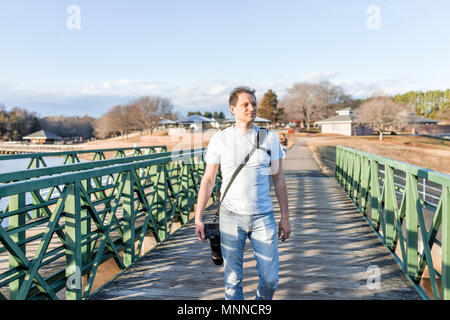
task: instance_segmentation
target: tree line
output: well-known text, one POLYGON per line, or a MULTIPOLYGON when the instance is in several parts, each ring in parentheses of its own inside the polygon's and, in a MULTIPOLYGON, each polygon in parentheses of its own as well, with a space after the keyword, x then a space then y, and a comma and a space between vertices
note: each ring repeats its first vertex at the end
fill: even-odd
POLYGON ((444 90, 446 91, 441 90, 419 91, 411 91, 403 94, 395 95, 393 98, 396 103, 400 103, 405 104, 411 106, 416 114, 422 116, 428 117, 434 119, 450 119, 450 89, 444 90))
POLYGON ((41 118, 34 112, 30 112, 24 109, 17 107, 15 107, 9 111, 5 110, 5 106, 3 104, 0 108, 0 139, 4 141, 16 141, 20 140, 25 136, 43 129, 53 133, 63 138, 79 138, 88 139, 94 137, 94 128, 93 126, 95 119, 88 116, 81 117, 77 116, 54 116, 41 118))
POLYGON ((196 112, 190 111, 187 114, 188 117, 194 115, 199 115, 210 119, 213 118, 216 120, 224 120, 225 118, 225 114, 222 112, 218 112, 216 111, 212 113, 208 111, 204 112, 203 114, 199 111, 194 111, 196 112))
POLYGON ((76 116, 54 116, 41 118, 34 112, 30 112, 24 109, 16 107, 7 112, 4 105, 0 105, 0 139, 4 141, 19 141, 25 136, 43 129, 64 138, 81 138, 86 139, 95 138, 104 138, 113 137, 119 135, 124 135, 132 131, 141 131, 148 130, 152 132, 162 118, 167 119, 175 120, 179 118, 179 114, 174 112, 172 104, 169 99, 157 96, 144 96, 123 104, 117 105, 113 107, 99 118, 94 118, 86 115, 82 117, 76 116))
MULTIPOLYGON (((364 123, 363 115, 367 120, 370 113, 375 118, 374 114, 379 113, 377 122, 394 124, 387 116, 392 115, 394 110, 413 112, 418 115, 438 119, 450 119, 450 89, 430 91, 412 91, 390 97, 373 96, 366 99, 355 99, 345 92, 342 88, 327 81, 316 83, 301 82, 293 84, 280 100, 277 95, 272 89, 268 90, 258 104, 258 116, 269 119, 275 123, 284 122, 295 119, 301 121, 308 130, 314 122, 336 115, 336 111, 345 107, 359 110, 359 122, 364 123)), ((158 96, 145 96, 131 100, 127 103, 114 106, 99 118, 95 118, 88 116, 54 116, 40 118, 37 114, 18 107, 6 111, 4 105, 0 105, 0 139, 12 141, 20 140, 25 136, 41 129, 47 130, 64 138, 82 137, 83 139, 112 137, 126 134, 132 131, 143 131, 148 130, 151 134, 161 119, 176 120, 180 118, 180 114, 174 111, 174 107, 169 99, 158 96)), ((224 112, 211 112, 189 111, 188 116, 198 114, 208 118, 225 119, 224 112)), ((377 124, 376 128, 381 128, 381 124, 377 124)))

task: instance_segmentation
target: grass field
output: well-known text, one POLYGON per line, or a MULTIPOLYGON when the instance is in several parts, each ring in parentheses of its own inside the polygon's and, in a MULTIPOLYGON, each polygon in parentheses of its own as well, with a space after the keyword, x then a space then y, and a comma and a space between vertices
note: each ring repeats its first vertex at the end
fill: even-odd
POLYGON ((336 146, 340 145, 379 155, 418 166, 448 174, 450 174, 450 140, 421 136, 409 136, 395 135, 393 136, 385 136, 383 141, 379 141, 378 137, 372 136, 349 137, 345 136, 327 137, 323 139, 316 139, 308 141, 307 144, 319 160, 324 170, 329 174, 333 174, 335 165, 335 154, 336 146))
MULTIPOLYGON (((450 174, 450 140, 420 136, 390 135, 385 135, 383 141, 379 141, 377 136, 362 136, 356 137, 340 136, 329 134, 316 133, 296 132, 294 137, 319 138, 308 141, 308 145, 315 155, 316 159, 324 170, 333 175, 335 164, 335 151, 336 145, 341 145, 351 147, 360 150, 405 162, 444 173, 450 174)), ((195 136, 191 133, 184 136, 175 137, 159 134, 156 132, 152 135, 144 134, 142 135, 138 134, 130 135, 127 139, 119 138, 92 141, 84 144, 83 145, 85 149, 93 149, 127 147, 157 145, 166 145, 169 151, 173 150, 194 148, 195 147, 207 147, 212 133, 207 133, 199 136, 195 136)), ((290 135, 289 140, 289 148, 292 144, 294 139, 290 135)))

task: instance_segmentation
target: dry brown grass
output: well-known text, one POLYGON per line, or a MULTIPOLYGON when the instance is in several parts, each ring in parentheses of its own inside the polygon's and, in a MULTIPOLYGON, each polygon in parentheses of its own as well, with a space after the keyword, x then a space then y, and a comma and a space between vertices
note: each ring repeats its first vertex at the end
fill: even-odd
POLYGON ((410 136, 387 136, 380 142, 377 137, 369 137, 365 136, 359 137, 346 137, 342 136, 332 138, 312 140, 307 142, 308 146, 320 159, 324 159, 323 164, 328 161, 327 167, 330 166, 330 147, 334 147, 340 145, 379 155, 418 166, 445 173, 450 174, 450 141, 446 140, 428 137, 410 136))
POLYGON ((194 137, 194 133, 189 133, 183 136, 168 136, 166 131, 164 132, 155 132, 151 135, 147 134, 131 136, 127 138, 115 138, 90 141, 80 145, 84 149, 99 149, 122 148, 140 147, 149 146, 166 145, 168 151, 202 147, 207 147, 212 134, 208 132, 194 137))

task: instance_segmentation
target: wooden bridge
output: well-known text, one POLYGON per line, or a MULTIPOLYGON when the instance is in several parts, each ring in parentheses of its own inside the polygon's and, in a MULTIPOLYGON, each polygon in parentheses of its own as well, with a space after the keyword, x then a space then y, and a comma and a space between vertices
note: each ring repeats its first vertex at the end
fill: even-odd
MULTIPOLYGON (((418 294, 383 244, 359 213, 357 209, 333 177, 324 176, 320 171, 307 146, 299 140, 287 154, 287 158, 283 161, 286 176, 292 232, 292 236, 288 241, 279 243, 280 265, 280 281, 274 299, 421 299, 418 294), (371 267, 380 268, 380 288, 376 287, 370 280, 373 275, 371 267)), ((175 232, 170 238, 94 296, 92 299, 223 299, 224 293, 223 266, 217 267, 211 262, 209 246, 198 241, 194 233, 195 226, 192 222, 175 232)), ((244 294, 247 300, 255 297, 258 278, 256 271, 256 263, 248 241, 244 257, 244 294)), ((211 207, 205 219, 212 216, 215 207, 211 207)), ((279 207, 275 205, 276 218, 279 222, 279 207)), ((272 196, 276 200, 273 189, 272 196)))
MULTIPOLYGON (((0 213, 0 219, 10 217, 10 229, 0 228, 2 247, 0 252, 6 259, 0 259, 0 286, 10 285, 0 292, 3 299, 58 299, 224 299, 223 267, 213 265, 210 256, 210 247, 198 241, 194 234, 193 212, 196 190, 202 174, 201 152, 193 150, 168 157, 168 153, 154 154, 119 160, 100 160, 87 164, 72 164, 66 167, 49 168, 44 178, 36 168, 20 174, 22 178, 41 177, 27 182, 14 182, 0 177, 0 197, 10 197, 9 206, 0 213), (53 187, 59 190, 55 196, 39 197, 34 190, 53 187), (32 219, 24 217, 31 209, 41 211, 41 215, 32 219), (28 233, 28 228, 41 224, 40 232, 28 233), (33 195, 33 203, 24 199, 26 192, 33 195), (36 247, 28 250, 33 240, 36 247)), ((448 176, 418 168, 411 174, 410 167, 343 148, 337 149, 336 177, 325 176, 320 171, 303 139, 298 139, 283 162, 287 185, 292 235, 287 241, 279 243, 280 263, 280 281, 274 299, 449 299, 450 287, 448 221, 450 197, 448 176), (426 196, 420 202, 417 181, 426 174, 427 181, 441 187, 434 195, 440 201, 434 205, 426 196), (405 171, 407 183, 402 188, 393 174, 394 169, 405 171), (424 218, 426 210, 432 212, 431 218, 424 218), (379 166, 383 166, 383 176, 378 176, 379 166)), ((258 280, 255 260, 248 241, 244 257, 244 294, 246 299, 254 299, 258 280)), ((276 216, 279 220, 279 207, 272 189, 276 216)), ((214 209, 211 204, 204 219, 211 219, 214 209)), ((217 187, 213 192, 211 203, 216 199, 217 187)), ((434 193, 424 187, 429 198, 434 193)))

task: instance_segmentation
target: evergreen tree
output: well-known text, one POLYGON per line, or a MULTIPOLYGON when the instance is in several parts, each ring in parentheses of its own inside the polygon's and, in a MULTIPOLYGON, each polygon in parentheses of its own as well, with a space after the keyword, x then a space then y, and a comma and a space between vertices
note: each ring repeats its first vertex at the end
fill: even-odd
POLYGON ((401 94, 394 96, 394 102, 409 105, 412 111, 414 111, 417 115, 422 116, 429 117, 435 119, 448 119, 448 107, 450 104, 450 89, 444 91, 438 90, 431 90, 423 92, 421 91, 412 91, 401 94))
POLYGON ((258 109, 257 115, 264 118, 271 120, 275 122, 279 119, 281 115, 278 109, 277 110, 278 103, 277 96, 275 92, 273 90, 269 89, 264 95, 262 100, 258 109))

